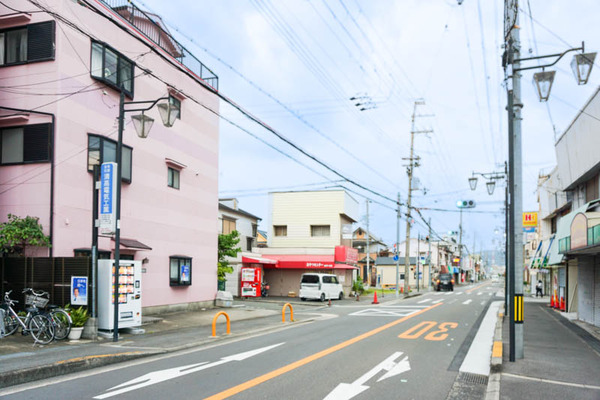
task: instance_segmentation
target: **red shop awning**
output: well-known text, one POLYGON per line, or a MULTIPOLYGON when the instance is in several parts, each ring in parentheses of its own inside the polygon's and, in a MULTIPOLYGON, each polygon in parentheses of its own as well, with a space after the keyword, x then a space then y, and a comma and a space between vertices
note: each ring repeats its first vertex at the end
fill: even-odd
POLYGON ((273 265, 277 264, 277 261, 272 259, 268 259, 260 257, 250 257, 242 256, 242 263, 247 264, 256 264, 273 265))
POLYGON ((334 263, 334 255, 268 255, 268 257, 277 261, 276 265, 271 264, 264 267, 266 268, 285 269, 323 269, 327 270, 338 269, 358 269, 355 267, 347 264, 339 263, 334 263))

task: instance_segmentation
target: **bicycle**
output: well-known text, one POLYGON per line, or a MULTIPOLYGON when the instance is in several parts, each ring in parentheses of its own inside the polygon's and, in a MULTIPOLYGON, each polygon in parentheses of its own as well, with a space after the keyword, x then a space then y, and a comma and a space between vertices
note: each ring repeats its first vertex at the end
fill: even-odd
POLYGON ((68 312, 57 305, 48 305, 49 297, 49 292, 41 291, 36 292, 33 288, 25 288, 22 292, 26 294, 25 301, 25 305, 34 305, 39 308, 43 308, 45 313, 52 321, 55 327, 55 340, 63 340, 67 338, 71 330, 72 324, 72 319, 68 312))
POLYGON ((27 315, 23 317, 18 315, 12 306, 18 302, 9 298, 12 290, 5 293, 4 298, 4 302, 2 306, 5 311, 4 319, 5 333, 3 337, 13 334, 18 330, 19 326, 22 328, 22 334, 25 335, 31 334, 34 339, 35 343, 48 344, 54 340, 54 324, 48 316, 42 314, 35 305, 30 308, 26 308, 27 315))

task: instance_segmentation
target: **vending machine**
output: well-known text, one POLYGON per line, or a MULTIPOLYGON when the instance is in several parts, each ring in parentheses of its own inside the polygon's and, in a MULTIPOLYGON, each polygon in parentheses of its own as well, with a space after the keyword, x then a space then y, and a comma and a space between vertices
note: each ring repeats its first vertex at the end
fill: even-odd
MULTIPOLYGON (((119 303, 118 310, 118 328, 134 327, 141 326, 142 322, 142 303, 141 294, 142 290, 141 277, 141 261, 133 260, 120 260, 118 274, 118 299, 119 303)), ((115 260, 98 260, 98 328, 101 330, 113 330, 114 322, 114 282, 115 260)))
POLYGON ((241 297, 260 297, 261 295, 262 269, 254 267, 241 267, 241 297))

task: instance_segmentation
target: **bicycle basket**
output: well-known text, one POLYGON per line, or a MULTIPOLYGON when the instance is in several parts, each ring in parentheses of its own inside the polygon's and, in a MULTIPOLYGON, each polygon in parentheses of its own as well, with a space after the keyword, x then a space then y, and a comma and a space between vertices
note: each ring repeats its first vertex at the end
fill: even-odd
POLYGON ((37 296, 29 294, 25 294, 25 304, 41 308, 45 307, 49 301, 49 299, 44 297, 37 296))

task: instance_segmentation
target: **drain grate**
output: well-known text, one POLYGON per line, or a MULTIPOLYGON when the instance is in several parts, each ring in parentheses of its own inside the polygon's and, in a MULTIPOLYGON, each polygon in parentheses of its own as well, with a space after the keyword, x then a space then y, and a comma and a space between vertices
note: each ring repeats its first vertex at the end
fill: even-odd
POLYGON ((461 382, 471 383, 478 384, 487 385, 488 383, 488 376, 484 375, 469 373, 461 372, 459 375, 458 380, 461 382))

